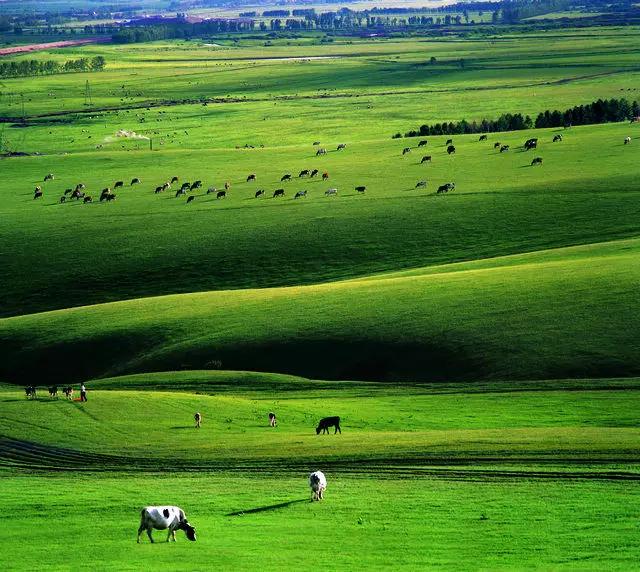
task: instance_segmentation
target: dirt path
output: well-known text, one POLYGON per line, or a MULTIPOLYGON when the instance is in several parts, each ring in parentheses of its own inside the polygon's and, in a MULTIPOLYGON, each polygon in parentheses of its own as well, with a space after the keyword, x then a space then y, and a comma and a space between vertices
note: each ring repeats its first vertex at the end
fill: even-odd
POLYGON ((0 49, 0 56, 5 56, 44 50, 56 48, 70 47, 98 43, 107 43, 112 40, 108 37, 95 37, 76 40, 70 40, 55 42, 36 44, 30 44, 0 49))

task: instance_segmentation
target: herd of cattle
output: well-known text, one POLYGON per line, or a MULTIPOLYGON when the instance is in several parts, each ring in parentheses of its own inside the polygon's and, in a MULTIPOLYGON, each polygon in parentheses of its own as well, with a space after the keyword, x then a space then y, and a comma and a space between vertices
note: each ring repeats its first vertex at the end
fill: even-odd
MULTIPOLYGON (((84 183, 78 183, 75 187, 66 189, 60 199, 60 203, 65 203, 67 199, 92 203, 94 197, 86 194, 84 183)), ((183 182, 174 194, 176 198, 183 196, 187 196, 186 205, 196 200, 196 195, 190 193, 203 187, 201 179, 191 182, 183 182)), ((207 189, 206 195, 214 194, 217 199, 223 199, 227 197, 232 184, 228 181, 224 183, 224 189, 211 186, 207 189)), ((179 183, 178 176, 175 176, 155 187, 155 194, 159 194, 172 189, 172 185, 179 183)), ((110 202, 116 200, 116 195, 109 186, 100 191, 99 202, 110 202)), ((298 179, 313 178, 320 174, 319 169, 303 169, 298 175, 298 179)), ((522 147, 525 151, 537 149, 539 138, 529 138, 524 143, 522 147)), ((448 182, 436 188, 436 194, 446 193, 455 190, 455 183, 448 182)), ((493 145, 493 149, 498 149, 500 153, 509 152, 510 146, 496 141, 493 145)), ((452 139, 448 139, 445 144, 447 154, 451 155, 457 153, 452 139)), ((276 188, 272 194, 272 199, 286 196, 285 188, 276 188)), ((324 196, 337 196, 339 190, 335 187, 331 187, 324 192, 324 196)), ((34 190, 34 199, 43 198, 43 188, 39 185, 34 190)), ((293 177, 291 173, 285 173, 280 179, 281 184, 292 181, 293 177)), ((294 195, 294 199, 308 197, 308 190, 299 190, 294 195)), ((254 198, 266 197, 267 193, 266 189, 259 189, 255 191, 254 198)), ((420 159, 420 164, 432 163, 433 155, 425 155, 420 159)), ((537 156, 532 159, 531 166, 542 165, 543 159, 537 156)), ((367 186, 359 185, 353 189, 359 194, 364 194, 367 186)), ((253 173, 248 175, 246 179, 247 183, 257 181, 257 175, 253 173)), ((140 178, 134 177, 130 182, 131 187, 141 184, 140 178)), ((427 182, 421 179, 414 188, 426 188, 427 182)), ((553 142, 561 142, 563 138, 562 134, 557 134, 552 137, 553 142)), ((112 188, 116 189, 124 187, 124 181, 116 181, 112 188)), ((328 151, 324 148, 318 148, 315 155, 325 155, 328 151)), ((425 147, 428 143, 427 139, 419 141, 417 148, 425 147)), ((53 174, 49 173, 44 178, 45 182, 56 179, 53 174)), ((403 156, 412 152, 412 147, 405 147, 402 151, 403 156)), ((326 170, 321 175, 323 181, 329 180, 329 174, 326 170)), ((346 148, 346 143, 338 144, 337 152, 346 148)), ((480 135, 479 142, 487 141, 487 135, 480 135)), ((631 144, 631 137, 625 137, 624 145, 631 144)), ((314 142, 314 146, 319 146, 319 142, 314 142)))
MULTIPOLYGON (((32 385, 25 387, 25 393, 27 399, 37 399, 37 387, 32 385)), ((66 386, 62 388, 62 392, 68 400, 72 400, 73 398, 74 390, 72 386, 66 386)), ((59 389, 57 385, 53 385, 55 386, 48 387, 48 393, 50 398, 58 399, 58 393, 59 389)))

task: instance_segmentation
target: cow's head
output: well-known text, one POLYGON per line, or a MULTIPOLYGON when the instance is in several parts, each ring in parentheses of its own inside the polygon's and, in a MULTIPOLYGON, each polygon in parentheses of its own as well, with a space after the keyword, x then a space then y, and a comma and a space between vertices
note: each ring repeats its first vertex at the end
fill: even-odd
POLYGON ((184 530, 187 537, 190 541, 196 541, 196 529, 187 522, 189 521, 184 521, 180 527, 184 530))
POLYGON ((319 425, 316 429, 316 434, 319 435, 321 431, 321 427, 319 425))

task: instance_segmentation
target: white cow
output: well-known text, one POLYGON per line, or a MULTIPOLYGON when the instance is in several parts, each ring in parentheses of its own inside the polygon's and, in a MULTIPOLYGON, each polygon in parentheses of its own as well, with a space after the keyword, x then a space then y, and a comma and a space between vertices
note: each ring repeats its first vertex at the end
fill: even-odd
POLYGON ((324 192, 326 196, 337 195, 338 189, 336 188, 331 188, 324 192))
POLYGON ((325 475, 320 471, 316 471, 309 474, 309 484, 312 491, 312 500, 322 500, 324 491, 327 487, 327 483, 325 475))
POLYGON ((192 541, 196 540, 195 528, 187 521, 184 511, 180 508, 175 506, 147 506, 141 512, 141 520, 136 541, 140 544, 140 535, 145 529, 150 540, 153 544, 152 530, 168 530, 167 543, 171 539, 175 542, 175 531, 179 529, 184 530, 188 539, 192 541))

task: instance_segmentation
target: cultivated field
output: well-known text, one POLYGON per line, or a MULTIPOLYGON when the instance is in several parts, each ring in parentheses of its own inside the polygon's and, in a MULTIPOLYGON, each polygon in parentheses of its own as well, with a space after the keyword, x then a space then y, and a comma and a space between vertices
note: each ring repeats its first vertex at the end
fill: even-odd
POLYGON ((2 80, 0 139, 4 150, 24 155, 0 158, 0 280, 3 286, 0 326, 0 499, 12 522, 0 560, 5 569, 137 569, 160 565, 202 569, 407 569, 633 569, 637 561, 639 364, 640 190, 638 186, 639 124, 621 123, 554 129, 453 136, 456 154, 447 154, 446 136, 391 139, 424 123, 495 118, 505 112, 531 115, 611 97, 639 98, 638 30, 613 28, 480 38, 336 40, 327 44, 314 34, 293 40, 209 39, 123 46, 93 45, 11 57, 17 60, 106 57, 107 71, 2 80), (181 535, 175 545, 135 545, 140 507, 151 503, 183 506, 200 536, 194 545, 181 535), (48 398, 45 387, 83 382, 89 387, 88 403, 48 398), (328 476, 326 501, 311 504, 306 475, 319 468, 328 476), (315 436, 316 422, 326 415, 341 415, 344 434, 315 436), (81 182, 94 201, 86 204, 63 193, 81 182), (39 385, 39 398, 26 400, 22 385, 39 385), (528 137, 540 139, 535 152, 521 148, 528 137), (277 411, 279 427, 268 428, 267 412, 277 411), (117 195, 115 201, 98 201, 107 186, 117 195), (176 197, 183 182, 203 185, 176 197), (201 430, 192 428, 196 410, 205 418, 201 430), (455 191, 437 194, 437 188, 454 181, 455 191), (179 180, 165 191, 154 191, 175 176, 179 180), (505 154, 494 148, 496 141, 511 147, 505 154))

